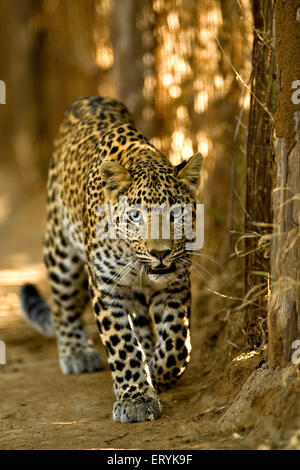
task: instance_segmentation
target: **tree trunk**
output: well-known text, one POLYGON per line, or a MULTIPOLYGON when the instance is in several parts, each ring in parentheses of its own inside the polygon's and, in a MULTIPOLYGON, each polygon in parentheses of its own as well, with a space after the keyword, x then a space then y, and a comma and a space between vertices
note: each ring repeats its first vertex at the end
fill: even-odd
POLYGON ((300 78, 300 1, 287 2, 283 0, 277 0, 275 9, 276 29, 276 54, 278 71, 277 75, 278 85, 278 102, 275 123, 276 133, 275 146, 277 171, 276 182, 273 199, 274 221, 274 233, 272 246, 271 269, 271 296, 268 315, 269 347, 268 359, 271 367, 284 366, 291 362, 292 343, 300 333, 300 291, 299 287, 300 275, 300 241, 299 234, 300 212, 300 116, 300 105, 299 92, 293 90, 300 78))
POLYGON ((33 191, 39 182, 40 175, 39 170, 40 159, 36 150, 39 144, 39 127, 37 119, 40 104, 39 99, 40 83, 34 73, 36 66, 39 70, 37 51, 41 44, 42 38, 38 29, 32 27, 32 18, 40 14, 42 0, 28 0, 21 2, 13 0, 1 6, 3 14, 3 31, 1 31, 1 48, 7 52, 1 53, 4 57, 6 62, 3 67, 6 74, 0 78, 7 80, 7 103, 4 108, 4 114, 1 121, 1 128, 3 125, 3 140, 5 144, 2 157, 9 164, 13 160, 14 172, 18 187, 20 184, 24 189, 33 191))
POLYGON ((112 11, 112 41, 114 52, 114 79, 117 98, 126 105, 133 114, 137 125, 139 128, 139 121, 142 117, 143 97, 143 68, 142 45, 142 40, 140 32, 137 26, 138 10, 144 6, 137 0, 122 0, 122 2, 114 1, 112 11))
POLYGON ((246 182, 245 243, 245 295, 249 296, 250 304, 247 309, 244 327, 247 334, 247 341, 250 347, 259 347, 266 337, 267 295, 270 267, 270 260, 263 249, 259 249, 259 238, 272 232, 272 206, 271 197, 273 186, 274 160, 271 146, 272 116, 275 112, 276 99, 275 62, 275 53, 273 45, 273 26, 274 8, 273 3, 268 0, 253 0, 254 36, 252 60, 251 89, 250 107, 248 129, 246 182))

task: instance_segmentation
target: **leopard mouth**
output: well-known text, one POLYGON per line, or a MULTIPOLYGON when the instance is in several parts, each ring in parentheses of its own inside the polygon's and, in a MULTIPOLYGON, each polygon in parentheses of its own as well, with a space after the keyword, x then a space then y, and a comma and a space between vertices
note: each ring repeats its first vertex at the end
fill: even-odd
POLYGON ((153 269, 148 267, 148 273, 151 274, 158 274, 160 275, 167 274, 171 273, 175 271, 175 264, 170 265, 172 266, 166 267, 162 264, 157 267, 153 269))

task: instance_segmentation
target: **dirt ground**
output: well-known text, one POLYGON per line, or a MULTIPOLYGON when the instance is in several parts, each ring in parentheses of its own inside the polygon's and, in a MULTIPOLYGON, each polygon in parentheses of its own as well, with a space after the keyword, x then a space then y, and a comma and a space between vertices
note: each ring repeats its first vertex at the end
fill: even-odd
MULTIPOLYGON (((225 300, 206 290, 194 289, 192 336, 193 353, 191 363, 180 383, 171 391, 161 394, 163 413, 160 419, 150 422, 130 424, 115 423, 112 419, 112 408, 114 400, 110 373, 91 312, 87 312, 86 319, 91 337, 102 352, 105 368, 100 372, 75 376, 63 376, 59 368, 55 342, 42 337, 28 326, 22 318, 18 302, 18 288, 24 281, 36 282, 43 292, 48 293, 44 268, 41 262, 41 239, 44 221, 44 196, 38 196, 34 200, 22 201, 22 210, 0 197, 1 258, 0 277, 0 339, 6 343, 6 365, 0 365, 0 449, 265 449, 300 448, 300 435, 299 376, 297 368, 293 366, 282 371, 269 370, 265 362, 266 350, 246 351, 240 346, 231 342, 228 335, 231 330, 230 313, 225 300)), ((213 287, 224 287, 221 276, 214 279, 213 287)), ((242 332, 238 333, 242 344, 242 332)))

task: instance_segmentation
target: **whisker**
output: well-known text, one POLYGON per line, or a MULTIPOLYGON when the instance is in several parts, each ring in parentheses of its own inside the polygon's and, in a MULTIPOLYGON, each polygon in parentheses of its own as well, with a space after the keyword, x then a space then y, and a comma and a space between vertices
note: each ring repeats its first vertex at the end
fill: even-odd
MULTIPOLYGON (((201 269, 207 273, 212 280, 213 278, 213 277, 209 271, 205 268, 199 264, 197 263, 193 260, 181 260, 186 264, 188 264, 195 269, 203 276, 203 273, 198 269, 201 269)), ((203 279, 205 279, 204 277, 203 279)))
POLYGON ((114 287, 118 287, 117 286, 125 276, 127 276, 129 273, 134 267, 138 262, 139 261, 130 261, 132 262, 128 263, 126 271, 123 275, 115 285, 114 287))
POLYGON ((194 252, 192 251, 187 251, 188 254, 192 256, 197 256, 202 257, 220 266, 222 266, 222 263, 214 257, 209 255, 205 253, 194 252))
POLYGON ((109 276, 109 279, 113 282, 115 282, 119 276, 121 278, 126 270, 134 261, 129 261, 125 266, 121 266, 116 272, 113 276, 109 276))

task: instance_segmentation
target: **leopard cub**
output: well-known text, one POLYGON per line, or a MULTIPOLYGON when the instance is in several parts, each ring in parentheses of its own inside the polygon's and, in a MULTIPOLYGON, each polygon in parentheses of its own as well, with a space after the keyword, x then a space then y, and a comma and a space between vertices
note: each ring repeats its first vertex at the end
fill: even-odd
POLYGON ((195 199, 202 159, 199 153, 175 167, 135 128, 131 115, 120 102, 100 97, 85 97, 77 99, 66 112, 55 142, 49 169, 47 217, 43 248, 51 292, 51 309, 33 285, 27 284, 21 288, 21 302, 27 320, 43 334, 56 337, 61 368, 64 374, 90 372, 101 369, 102 362, 85 331, 81 316, 88 301, 92 301, 96 322, 111 371, 116 399, 113 409, 113 419, 122 422, 135 422, 158 418, 161 413, 161 406, 157 396, 158 392, 174 384, 183 373, 190 359, 190 306, 191 298, 189 268, 190 264, 185 237, 175 237, 174 230, 176 210, 170 216, 170 235, 163 237, 160 228, 156 237, 150 235, 139 237, 132 235, 151 222, 151 207, 167 207, 195 206, 195 199), (120 197, 125 197, 129 208, 125 215, 126 225, 114 238, 98 232, 104 217, 99 207, 112 206, 116 208, 115 220, 119 223, 121 215, 120 197))

